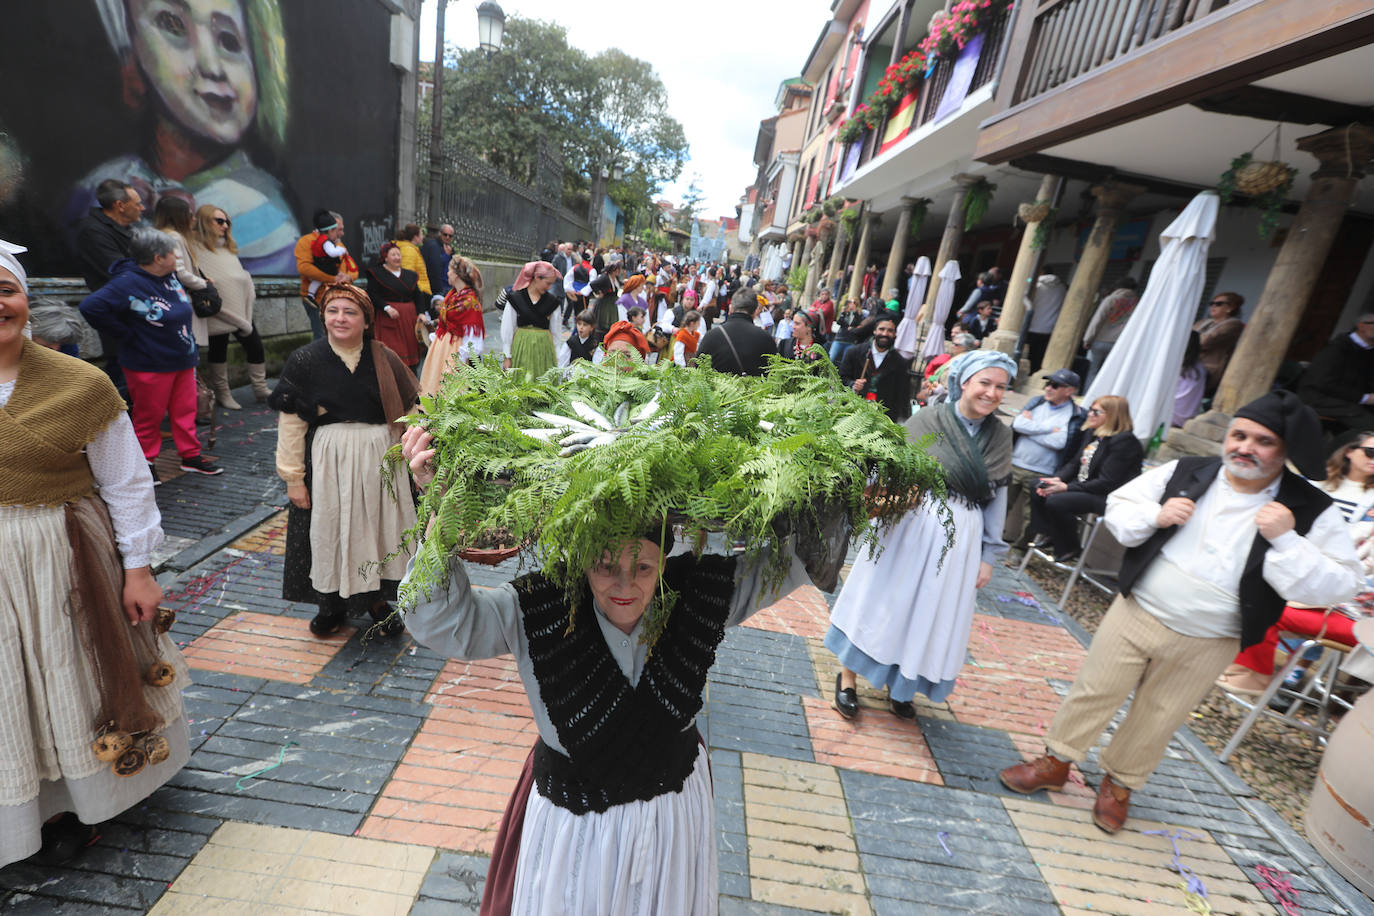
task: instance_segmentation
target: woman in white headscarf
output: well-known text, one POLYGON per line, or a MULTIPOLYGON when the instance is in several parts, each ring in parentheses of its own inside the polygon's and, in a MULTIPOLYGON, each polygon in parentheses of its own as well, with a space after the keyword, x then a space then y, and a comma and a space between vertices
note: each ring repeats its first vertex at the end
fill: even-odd
POLYGON ((948 374, 949 401, 920 411, 905 423, 912 440, 935 434, 929 452, 944 468, 954 541, 946 552, 949 530, 934 501, 926 498, 883 536, 877 559, 861 552, 835 603, 825 643, 842 665, 836 679, 834 706, 847 719, 857 714, 856 674, 861 674, 876 687, 888 689, 890 710, 902 719, 915 718, 912 700, 918 691, 941 703, 952 691, 967 650, 977 591, 989 582, 995 561, 1008 549, 1001 536, 1006 510, 1006 486, 1011 470, 1012 432, 994 416, 1016 372, 1016 363, 998 351, 975 350, 953 358, 948 374))
MULTIPOLYGON (((25 249, 0 241, 0 532, 0 710, 0 861, 0 867, 38 853, 47 865, 73 857, 95 839, 94 826, 145 799, 188 760, 188 735, 179 689, 189 685, 185 664, 157 612, 162 593, 150 570, 150 555, 163 538, 151 477, 121 398, 102 371, 30 340, 26 273, 14 255, 25 249)), ((45 326, 43 333, 55 338, 61 331, 45 326)))

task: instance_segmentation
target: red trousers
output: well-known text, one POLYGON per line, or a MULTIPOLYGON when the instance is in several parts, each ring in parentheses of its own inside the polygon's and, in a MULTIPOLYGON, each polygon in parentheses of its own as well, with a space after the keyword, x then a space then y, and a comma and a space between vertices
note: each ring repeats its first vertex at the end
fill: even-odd
POLYGON ((1354 620, 1333 610, 1329 615, 1323 608, 1298 608, 1286 606, 1278 623, 1266 632, 1264 640, 1242 651, 1235 657, 1234 661, 1261 674, 1272 674, 1275 668, 1274 659, 1280 631, 1289 631, 1307 637, 1316 636, 1319 632, 1325 637, 1352 647, 1358 644, 1353 632, 1354 620))
POLYGON ((132 402, 131 421, 146 459, 152 463, 162 448, 161 424, 163 417, 169 415, 172 435, 178 454, 183 458, 198 456, 202 451, 195 430, 196 402, 196 385, 194 368, 168 372, 151 372, 126 369, 124 371, 132 402))

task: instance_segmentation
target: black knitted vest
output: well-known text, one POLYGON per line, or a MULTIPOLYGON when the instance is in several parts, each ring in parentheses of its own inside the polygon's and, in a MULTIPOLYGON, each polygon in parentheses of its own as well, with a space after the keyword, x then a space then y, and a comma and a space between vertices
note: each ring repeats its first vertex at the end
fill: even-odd
POLYGON ((538 572, 516 580, 534 674, 544 703, 567 757, 540 741, 535 749, 534 778, 539 794, 574 814, 605 811, 612 806, 680 791, 696 760, 700 736, 693 722, 701 707, 706 679, 724 630, 734 590, 735 558, 683 555, 666 561, 663 581, 680 595, 665 628, 647 661, 637 685, 632 687, 617 665, 595 620, 590 598, 584 599, 576 627, 568 633, 571 610, 563 590, 538 572))

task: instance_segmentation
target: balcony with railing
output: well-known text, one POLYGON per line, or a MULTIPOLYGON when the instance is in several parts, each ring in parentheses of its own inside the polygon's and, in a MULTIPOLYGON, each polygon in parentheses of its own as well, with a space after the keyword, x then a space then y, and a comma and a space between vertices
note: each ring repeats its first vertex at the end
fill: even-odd
MULTIPOLYGON (((936 121, 956 67, 957 56, 949 55, 939 58, 918 86, 895 104, 885 117, 871 130, 866 130, 855 143, 861 144, 856 166, 860 168, 890 152, 901 140, 936 121)), ((1008 8, 998 15, 981 34, 981 47, 965 97, 972 96, 993 81, 997 74, 999 60, 1004 52, 1005 36, 1011 20, 1012 11, 1008 8)), ((847 146, 844 161, 853 151, 847 146)), ((944 112, 941 117, 948 117, 952 112, 944 112)))
POLYGON ((1168 34, 1200 20, 1228 5, 1229 0, 1042 0, 1036 10, 1024 76, 1014 87, 1013 104, 1060 86, 1091 70, 1143 48, 1168 34))
POLYGON ((1024 0, 1037 3, 1016 20, 996 98, 996 112, 982 124, 974 157, 989 163, 1006 162, 1146 116, 1248 86, 1253 82, 1374 41, 1374 8, 1365 0, 1120 0, 1024 0))

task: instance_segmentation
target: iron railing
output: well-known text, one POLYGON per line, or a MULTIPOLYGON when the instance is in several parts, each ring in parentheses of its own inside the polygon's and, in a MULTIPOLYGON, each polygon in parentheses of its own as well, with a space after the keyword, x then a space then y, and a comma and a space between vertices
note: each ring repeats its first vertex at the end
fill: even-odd
POLYGON ((455 230, 455 249, 470 257, 523 261, 535 256, 550 239, 585 240, 593 236, 588 221, 565 207, 561 200, 562 164, 554 155, 541 150, 535 189, 524 185, 468 152, 446 145, 443 151, 443 167, 438 216, 432 221, 428 212, 430 167, 428 137, 419 137, 417 144, 417 165, 415 211, 423 224, 451 223, 455 230))
POLYGON ((1027 52, 1029 62, 1013 99, 1013 105, 1044 93, 1144 46, 1227 5, 1230 0, 1040 0, 1027 52))

